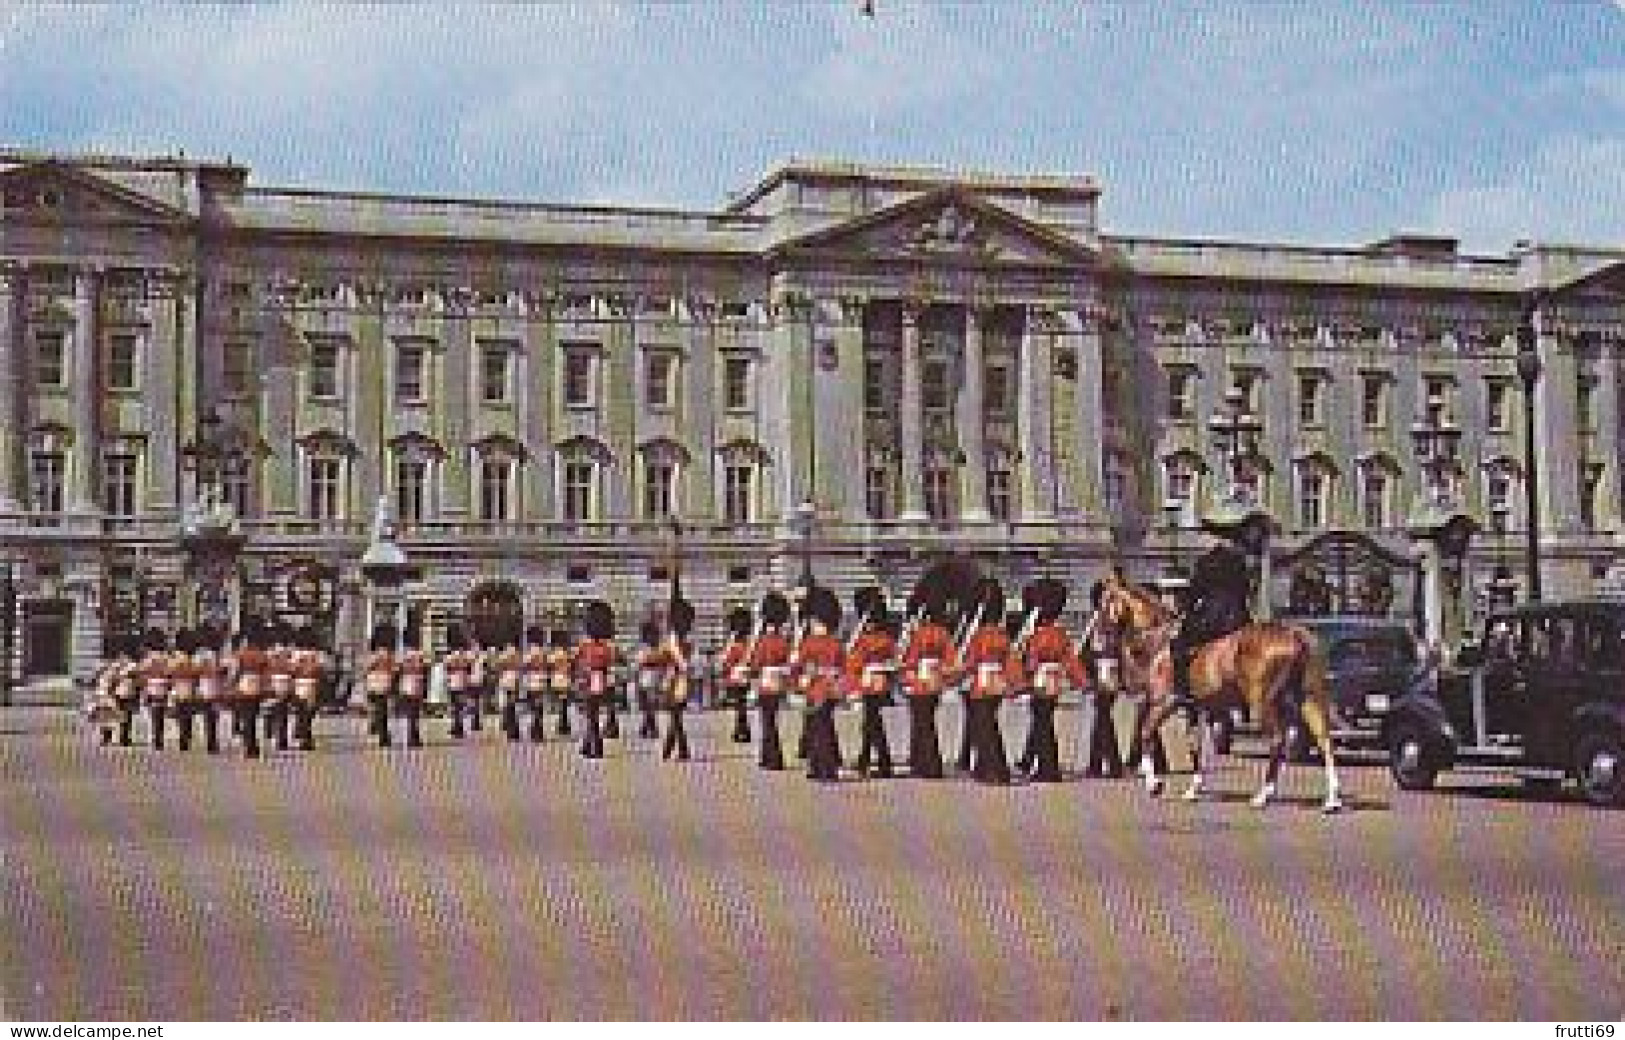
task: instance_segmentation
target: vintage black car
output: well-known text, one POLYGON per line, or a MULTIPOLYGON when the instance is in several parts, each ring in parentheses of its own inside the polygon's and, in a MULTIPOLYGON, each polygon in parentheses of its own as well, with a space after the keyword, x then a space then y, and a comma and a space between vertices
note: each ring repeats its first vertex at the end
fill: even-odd
POLYGON ((1625 601, 1584 601, 1530 605, 1490 615, 1478 643, 1463 646, 1454 667, 1431 689, 1418 689, 1396 703, 1382 727, 1392 774, 1402 789, 1429 789, 1440 772, 1459 767, 1490 767, 1519 774, 1528 783, 1554 785, 1573 778, 1591 803, 1615 807, 1625 804, 1625 601))

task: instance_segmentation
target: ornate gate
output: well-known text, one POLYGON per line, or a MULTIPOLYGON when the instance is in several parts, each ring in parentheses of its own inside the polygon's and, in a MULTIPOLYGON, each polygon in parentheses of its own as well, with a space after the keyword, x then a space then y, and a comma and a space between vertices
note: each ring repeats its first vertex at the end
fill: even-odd
POLYGON ((1395 617, 1409 614, 1417 589, 1416 563, 1405 555, 1387 549, 1366 535, 1345 531, 1332 531, 1314 538, 1297 551, 1281 555, 1272 563, 1275 573, 1282 576, 1286 585, 1286 605, 1283 615, 1306 617, 1336 615, 1378 617, 1395 617))

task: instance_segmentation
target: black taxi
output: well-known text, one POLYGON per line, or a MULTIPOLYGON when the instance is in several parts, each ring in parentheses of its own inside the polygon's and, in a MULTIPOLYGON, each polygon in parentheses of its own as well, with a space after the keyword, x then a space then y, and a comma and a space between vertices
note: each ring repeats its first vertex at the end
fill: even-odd
POLYGON ((1400 787, 1410 790, 1430 788, 1441 771, 1466 767, 1490 767, 1515 773, 1533 784, 1557 784, 1573 779, 1591 803, 1615 808, 1625 803, 1625 601, 1594 600, 1530 604, 1487 616, 1479 641, 1463 645, 1454 665, 1436 684, 1411 691, 1394 704, 1382 727, 1392 775, 1400 787))

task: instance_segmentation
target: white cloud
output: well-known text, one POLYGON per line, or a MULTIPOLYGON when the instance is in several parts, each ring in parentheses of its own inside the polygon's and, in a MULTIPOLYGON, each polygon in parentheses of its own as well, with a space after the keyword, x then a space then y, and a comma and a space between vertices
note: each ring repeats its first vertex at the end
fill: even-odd
POLYGON ((936 106, 975 92, 996 70, 991 55, 951 27, 940 10, 924 4, 887 3, 881 17, 858 18, 844 5, 828 14, 835 45, 811 70, 801 84, 800 95, 817 109, 825 109, 851 117, 883 115, 936 106))
POLYGON ((1566 135, 1544 143, 1527 167, 1492 182, 1447 191, 1433 205, 1430 222, 1435 231, 1459 236, 1470 249, 1503 251, 1519 240, 1625 248, 1625 176, 1625 138, 1590 139, 1566 135))

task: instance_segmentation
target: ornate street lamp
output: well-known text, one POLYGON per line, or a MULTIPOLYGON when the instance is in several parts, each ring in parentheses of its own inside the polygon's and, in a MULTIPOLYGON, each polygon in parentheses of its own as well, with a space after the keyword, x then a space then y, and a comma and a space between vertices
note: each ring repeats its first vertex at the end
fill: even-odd
POLYGON ((1516 370, 1523 387, 1524 452, 1525 458, 1525 550, 1529 602, 1539 602, 1542 598, 1542 591, 1539 538, 1538 465, 1535 431, 1535 391, 1542 373, 1535 322, 1541 301, 1539 295, 1533 295, 1526 300, 1516 333, 1518 346, 1515 362, 1516 370))
POLYGON ((230 588, 239 555, 246 541, 238 526, 235 511, 222 492, 225 474, 239 472, 245 458, 241 449, 224 438, 219 413, 211 405, 199 419, 195 440, 180 452, 195 476, 195 496, 182 513, 179 541, 187 560, 187 572, 193 585, 189 599, 193 612, 192 622, 226 628, 232 625, 230 588))
POLYGON ((1210 417, 1209 430, 1228 471, 1228 486, 1200 522, 1200 528, 1240 547, 1248 556, 1256 585, 1258 617, 1268 617, 1270 613, 1268 562, 1268 545, 1273 523, 1257 498, 1255 485, 1249 480, 1249 468, 1257 464, 1263 421, 1247 410, 1246 397, 1240 386, 1234 385, 1225 393, 1223 408, 1210 417))
POLYGON ((794 528, 801 538, 802 569, 800 579, 800 584, 804 593, 812 588, 814 584, 812 565, 812 540, 816 515, 816 508, 810 499, 805 499, 796 507, 793 518, 794 528))
POLYGON ((387 496, 379 496, 369 544, 362 557, 360 568, 369 588, 372 615, 368 633, 382 623, 395 624, 398 646, 402 635, 401 589, 405 582, 421 573, 419 568, 410 564, 404 551, 395 539, 395 528, 389 512, 387 496))

